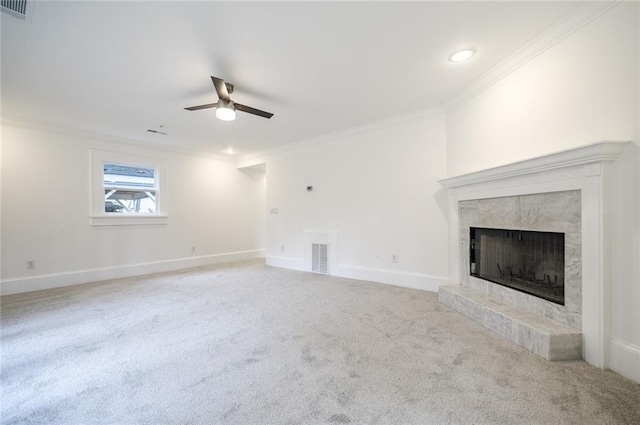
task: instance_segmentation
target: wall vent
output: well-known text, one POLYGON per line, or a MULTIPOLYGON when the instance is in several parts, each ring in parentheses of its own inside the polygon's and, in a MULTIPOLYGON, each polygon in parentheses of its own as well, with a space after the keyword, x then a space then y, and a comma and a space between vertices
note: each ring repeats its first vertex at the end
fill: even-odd
POLYGON ((27 0, 0 0, 0 10, 18 18, 22 19, 26 19, 27 13, 27 0))
POLYGON ((324 274, 328 274, 328 245, 324 244, 312 243, 312 272, 317 273, 324 274))

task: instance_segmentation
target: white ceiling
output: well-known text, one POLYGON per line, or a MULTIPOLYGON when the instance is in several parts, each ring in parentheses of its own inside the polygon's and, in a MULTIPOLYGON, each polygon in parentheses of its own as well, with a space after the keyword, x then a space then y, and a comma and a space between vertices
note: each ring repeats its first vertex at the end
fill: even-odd
POLYGON ((2 13, 1 88, 3 116, 84 130, 214 154, 232 144, 242 155, 440 105, 577 7, 577 2, 282 2, 59 2, 38 0, 26 22, 2 13), (240 112, 235 122, 217 121, 214 109, 189 112, 182 108, 218 101, 209 76, 214 75, 236 85, 232 98, 237 102, 276 114, 270 120, 240 112), (447 58, 454 50, 474 46, 479 51, 473 61, 452 65, 447 58), (166 136, 149 133, 146 129, 157 129, 163 124, 166 136))

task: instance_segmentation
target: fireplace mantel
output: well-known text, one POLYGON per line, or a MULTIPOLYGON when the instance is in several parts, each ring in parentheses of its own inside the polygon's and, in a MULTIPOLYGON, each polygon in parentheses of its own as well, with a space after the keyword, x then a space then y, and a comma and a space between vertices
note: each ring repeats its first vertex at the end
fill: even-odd
POLYGON ((463 265, 461 247, 459 205, 460 201, 576 190, 581 191, 582 271, 582 305, 583 359, 598 367, 607 368, 611 328, 610 229, 611 163, 621 155, 629 142, 601 142, 577 148, 493 168, 444 179, 438 182, 449 191, 449 231, 450 261, 449 272, 451 283, 461 284, 461 275, 468 272, 463 265))
POLYGON ((466 174, 439 180, 440 184, 448 189, 498 180, 503 180, 515 177, 542 173, 549 171, 563 169, 608 161, 615 161, 622 153, 625 148, 630 142, 617 142, 612 141, 597 143, 526 160, 466 174))

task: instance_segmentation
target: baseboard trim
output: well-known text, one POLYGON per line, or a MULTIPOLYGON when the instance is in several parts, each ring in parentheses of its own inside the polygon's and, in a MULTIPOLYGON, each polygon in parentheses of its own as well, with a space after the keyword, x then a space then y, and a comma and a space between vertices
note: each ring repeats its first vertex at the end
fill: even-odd
POLYGON ((448 278, 432 276, 420 273, 411 272, 407 272, 350 265, 341 264, 331 271, 332 275, 360 280, 364 280, 398 286, 434 292, 438 292, 438 288, 442 285, 448 285, 450 283, 448 278))
MULTIPOLYGON (((373 268, 352 265, 340 264, 336 266, 330 266, 330 275, 358 280, 369 281, 410 288, 434 292, 438 292, 438 288, 442 285, 446 285, 450 284, 449 278, 431 276, 425 274, 373 268)), ((271 256, 266 256, 266 264, 270 266, 302 271, 310 272, 302 258, 271 256)))
POLYGON ((135 276, 154 273, 171 271, 194 267, 210 265, 234 261, 264 257, 264 249, 251 250, 208 255, 126 265, 50 274, 0 280, 0 295, 7 295, 81 284, 105 280, 135 276))
POLYGON ((640 384, 640 347, 628 343, 617 339, 611 339, 609 347, 610 351, 609 362, 609 368, 615 372, 635 382, 640 384))
POLYGON ((266 256, 266 265, 276 267, 295 270, 302 271, 306 271, 303 259, 299 258, 290 257, 272 256, 266 256))

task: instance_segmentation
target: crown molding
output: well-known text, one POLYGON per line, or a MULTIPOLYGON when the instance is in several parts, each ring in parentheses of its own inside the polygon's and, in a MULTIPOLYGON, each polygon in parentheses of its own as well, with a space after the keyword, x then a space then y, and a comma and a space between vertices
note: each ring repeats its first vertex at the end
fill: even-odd
POLYGON ((584 1, 558 22, 536 37, 473 82, 452 98, 445 102, 442 107, 446 113, 450 112, 501 80, 578 30, 616 6, 625 0, 599 2, 584 1))
POLYGON ((518 176, 534 174, 540 172, 601 162, 614 161, 622 154, 624 150, 631 142, 627 141, 603 141, 597 143, 567 150, 509 164, 462 175, 443 179, 438 181, 442 186, 448 189, 496 180, 500 180, 518 176))
POLYGON ((257 164, 266 156, 308 146, 330 142, 339 138, 378 131, 422 120, 445 115, 441 107, 435 107, 377 121, 327 134, 252 153, 235 158, 210 153, 154 143, 137 139, 128 138, 66 126, 44 122, 24 119, 7 115, 1 115, 1 126, 7 126, 54 133, 92 139, 107 142, 116 142, 133 146, 199 157, 204 157, 229 162, 233 162, 240 168, 257 164))
POLYGON ((269 149, 247 154, 238 158, 238 164, 252 164, 266 156, 285 152, 299 148, 322 144, 334 141, 339 138, 370 133, 440 116, 444 116, 444 111, 439 106, 377 121, 326 134, 319 136, 294 142, 269 149))
POLYGON ((236 159, 221 155, 213 154, 203 151, 193 150, 135 139, 82 129, 45 122, 31 120, 5 115, 1 115, 1 124, 4 126, 47 132, 89 139, 105 142, 114 142, 135 147, 149 149, 198 157, 202 157, 219 160, 227 162, 235 162, 236 159))

